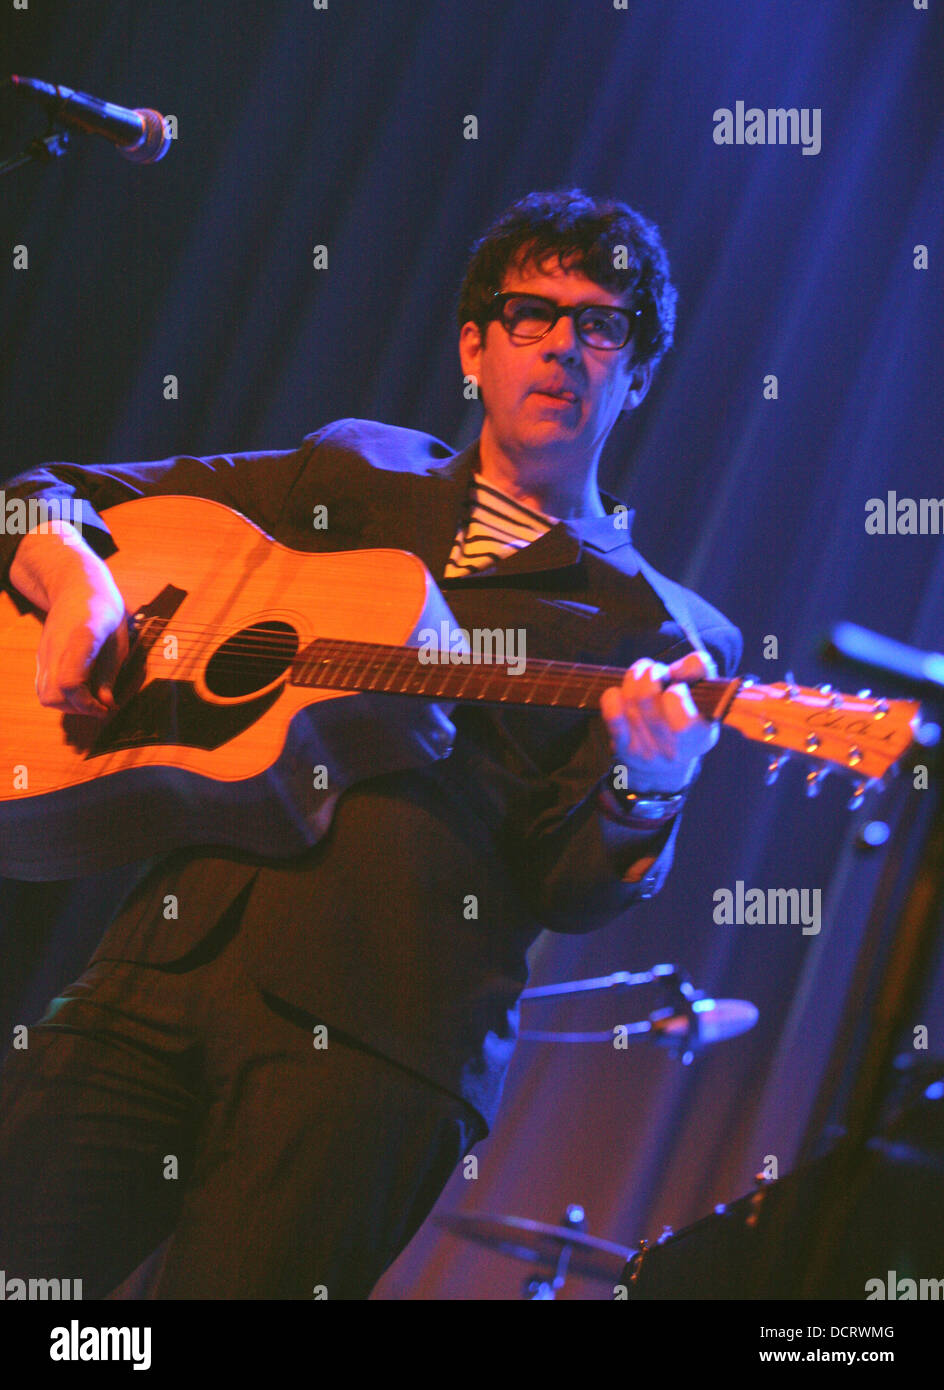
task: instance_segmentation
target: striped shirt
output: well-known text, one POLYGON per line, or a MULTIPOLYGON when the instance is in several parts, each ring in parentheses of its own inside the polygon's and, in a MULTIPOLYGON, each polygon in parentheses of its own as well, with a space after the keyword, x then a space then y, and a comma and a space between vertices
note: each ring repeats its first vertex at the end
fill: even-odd
POLYGON ((534 510, 497 490, 479 473, 474 473, 465 513, 444 571, 444 579, 455 579, 488 569, 497 561, 532 543, 556 524, 557 518, 534 510))

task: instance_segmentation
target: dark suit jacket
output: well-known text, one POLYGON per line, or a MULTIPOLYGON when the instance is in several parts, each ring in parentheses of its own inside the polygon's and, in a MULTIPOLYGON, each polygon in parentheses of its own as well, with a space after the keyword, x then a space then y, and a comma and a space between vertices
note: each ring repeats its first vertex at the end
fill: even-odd
MULTIPOLYGON (((579 933, 604 924, 657 891, 669 869, 679 822, 644 845, 597 812, 594 795, 613 762, 602 718, 584 713, 459 706, 452 716, 457 731, 452 755, 418 769, 373 777, 343 793, 328 834, 313 850, 289 860, 261 860, 203 845, 176 853, 153 867, 121 909, 93 958, 184 963, 240 892, 247 896, 242 929, 253 976, 261 988, 463 1097, 491 1123, 516 1034, 517 998, 527 979, 526 952, 542 928, 579 933), (164 914, 168 894, 175 895, 177 916, 164 914)), ((457 581, 441 581, 478 455, 477 442, 457 455, 428 435, 366 421, 340 420, 313 433, 297 450, 88 468, 54 464, 11 480, 7 495, 82 497, 84 539, 104 557, 114 550, 101 510, 141 495, 184 494, 213 498, 242 512, 287 546, 310 551, 394 546, 420 555, 439 584, 460 626, 525 629, 528 655, 627 667, 643 654, 671 662, 691 647, 672 615, 683 593, 685 613, 724 674, 733 674, 740 656, 740 634, 708 603, 642 566, 626 527, 611 517, 565 521, 485 575, 457 581), (328 529, 313 528, 313 507, 328 507, 328 529)), ((0 536, 0 578, 6 579, 17 537, 0 536)))

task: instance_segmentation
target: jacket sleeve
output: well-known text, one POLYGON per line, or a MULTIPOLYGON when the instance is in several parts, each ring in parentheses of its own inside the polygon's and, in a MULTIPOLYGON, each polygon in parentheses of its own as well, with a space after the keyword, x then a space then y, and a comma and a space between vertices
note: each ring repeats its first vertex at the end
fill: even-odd
MULTIPOLYGON (((590 717, 573 756, 533 787, 526 813, 515 828, 515 853, 521 867, 523 882, 536 914, 548 930, 571 934, 584 933, 608 924, 637 902, 653 897, 661 888, 672 865, 681 816, 648 837, 620 824, 601 812, 598 799, 614 763, 606 726, 600 714, 590 717)), ((733 676, 741 657, 740 631, 723 619, 711 628, 699 627, 699 636, 715 661, 720 676, 733 676)), ((679 632, 678 639, 653 658, 670 664, 692 649, 679 632)))
POLYGON ((18 602, 21 598, 9 584, 9 572, 19 541, 34 522, 43 518, 36 504, 51 504, 44 515, 73 521, 86 543, 104 560, 117 549, 102 512, 115 505, 147 496, 180 495, 211 499, 241 512, 269 534, 275 534, 284 512, 289 512, 288 535, 302 541, 311 534, 311 518, 298 515, 302 497, 328 501, 336 484, 350 467, 350 452, 333 444, 350 433, 351 422, 336 420, 308 435, 297 449, 202 457, 180 456, 153 462, 84 466, 68 463, 51 463, 12 477, 3 489, 7 525, 0 531, 0 581, 18 602), (304 485, 293 491, 304 477, 304 485))
POLYGON ((15 476, 4 487, 8 518, 21 500, 27 506, 19 510, 18 524, 0 536, 0 582, 9 585, 9 570, 22 536, 37 519, 60 516, 73 522, 88 545, 105 560, 117 549, 101 512, 120 503, 155 495, 187 495, 218 501, 243 513, 270 532, 286 497, 306 461, 307 445, 298 450, 201 458, 182 456, 154 462, 91 466, 55 462, 15 476), (50 504, 44 514, 39 512, 35 503, 50 504))

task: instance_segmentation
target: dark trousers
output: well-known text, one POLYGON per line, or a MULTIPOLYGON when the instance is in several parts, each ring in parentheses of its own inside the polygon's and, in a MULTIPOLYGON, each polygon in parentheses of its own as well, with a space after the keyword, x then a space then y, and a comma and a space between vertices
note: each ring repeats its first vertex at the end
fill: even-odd
POLYGON ((196 957, 170 968, 118 962, 97 962, 52 1002, 42 1019, 28 1029, 28 1048, 11 1050, 0 1073, 0 1269, 10 1278, 83 1279, 83 1298, 104 1298, 169 1236, 152 1297, 167 1299, 364 1299, 429 1213, 455 1167, 485 1129, 472 1108, 422 1078, 328 1029, 326 1048, 315 1019, 261 992, 241 967, 238 922, 222 922, 196 957))

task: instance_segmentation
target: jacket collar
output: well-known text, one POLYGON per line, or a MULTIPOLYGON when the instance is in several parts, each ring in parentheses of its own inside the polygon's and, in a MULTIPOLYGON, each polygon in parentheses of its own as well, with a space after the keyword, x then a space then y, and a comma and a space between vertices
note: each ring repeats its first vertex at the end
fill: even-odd
MULTIPOLYGON (((564 568, 578 564, 585 546, 602 553, 630 544, 634 512, 601 489, 601 497, 609 515, 602 517, 576 517, 559 522, 532 544, 497 563, 492 570, 456 583, 474 583, 492 578, 564 568)), ((430 469, 426 477, 436 480, 435 500, 425 528, 433 575, 441 575, 453 545, 462 517, 465 500, 474 474, 479 465, 479 448, 477 439, 439 466, 430 469)))

